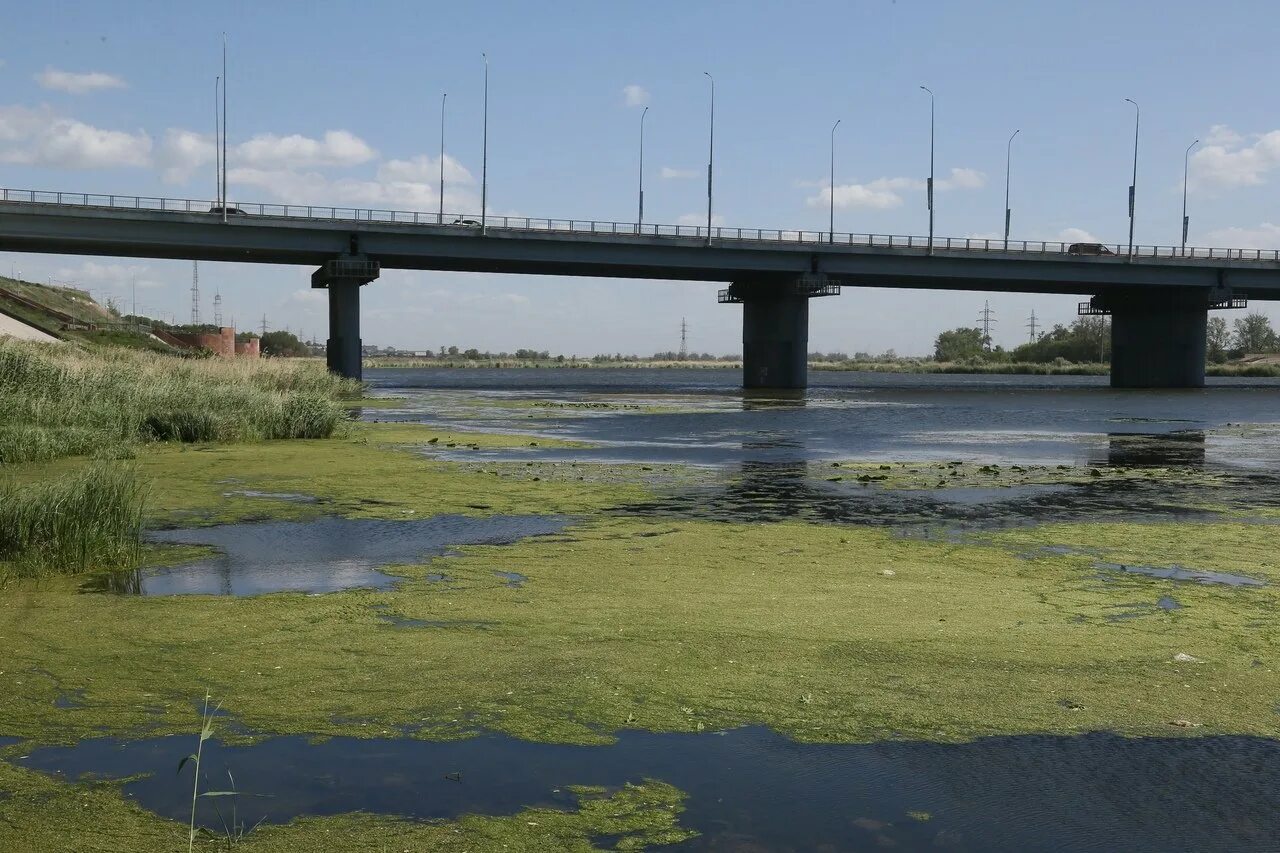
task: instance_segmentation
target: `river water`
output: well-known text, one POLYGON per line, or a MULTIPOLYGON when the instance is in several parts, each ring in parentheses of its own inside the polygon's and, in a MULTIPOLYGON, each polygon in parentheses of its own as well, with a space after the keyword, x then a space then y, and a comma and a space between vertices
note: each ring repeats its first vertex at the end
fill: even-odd
MULTIPOLYGON (((434 445, 421 452, 465 466, 631 464, 627 476, 686 465, 704 474, 665 489, 651 501, 610 511, 659 517, 888 525, 901 532, 1089 519, 1200 519, 1212 508, 1280 506, 1280 380, 1213 380, 1201 391, 1110 391, 1104 377, 949 376, 813 372, 811 388, 800 394, 743 393, 737 370, 592 370, 369 370, 371 393, 397 400, 359 413, 363 419, 423 423, 450 430, 522 433, 519 447, 489 450, 434 445), (1096 481, 961 488, 886 489, 833 474, 832 463, 847 460, 898 465, 1087 466, 1100 470, 1166 465, 1207 478, 1096 481), (582 447, 548 447, 548 438, 582 442, 582 447)), ((798 744, 767 730, 750 728, 695 736, 622 731, 613 747, 574 747, 529 743, 488 733, 460 742, 433 743, 406 736, 380 739, 269 737, 248 745, 209 744, 210 758, 270 797, 243 801, 251 822, 358 810, 423 818, 512 813, 527 805, 573 806, 565 786, 663 779, 689 794, 683 824, 702 833, 680 849, 762 851, 897 849, 1108 851, 1278 850, 1280 841, 1280 741, 1239 737, 1120 738, 1110 734, 1002 737, 955 745, 897 742, 857 745, 798 744)), ((323 590, 391 582, 378 568, 469 542, 502 542, 558 530, 565 519, 532 517, 487 521, 443 517, 410 522, 320 520, 156 533, 158 539, 215 546, 214 558, 144 576, 144 593, 256 594, 273 589, 323 590)), ((172 783, 172 768, 191 748, 189 737, 126 741, 106 739, 31 751, 22 764, 74 778, 86 773, 130 778, 125 792, 145 807, 180 820, 189 803, 172 783)), ((1099 566, 1100 571, 1150 571, 1190 583, 1260 583, 1178 567, 1099 566)), ((1166 596, 1149 608, 1177 609, 1177 598, 1166 596)), ((404 630, 441 630, 426 622, 404 630)))
POLYGON ((1093 464, 1142 455, 1141 436, 1170 440, 1149 462, 1179 451, 1185 461, 1267 469, 1280 463, 1280 430, 1243 434, 1236 426, 1280 423, 1280 379, 1212 380, 1205 389, 1164 391, 1112 391, 1105 377, 971 376, 811 371, 809 390, 796 394, 742 391, 739 371, 730 369, 657 370, 592 368, 499 370, 369 370, 365 376, 374 393, 406 398, 403 408, 368 411, 367 418, 409 420, 460 428, 525 432, 597 444, 594 450, 556 456, 603 461, 710 464, 835 459, 894 460, 962 459, 988 462, 1093 464))

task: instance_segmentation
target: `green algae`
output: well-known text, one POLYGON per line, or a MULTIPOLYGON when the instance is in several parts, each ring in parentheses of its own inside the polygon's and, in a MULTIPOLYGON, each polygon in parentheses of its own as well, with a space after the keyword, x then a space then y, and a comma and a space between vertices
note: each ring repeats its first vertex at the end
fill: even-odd
POLYGON ((1014 464, 1007 465, 954 461, 930 461, 889 463, 853 461, 830 463, 827 477, 872 485, 883 489, 906 490, 949 488, 1008 488, 1044 485, 1075 485, 1102 482, 1131 481, 1175 481, 1182 486, 1219 484, 1224 480, 1222 475, 1193 468, 1144 466, 1139 467, 1014 464))
MULTIPOLYGON (((234 845, 247 853, 276 853, 301 850, 329 853, 393 850, 415 853, 430 851, 591 851, 599 849, 591 840, 603 836, 616 839, 615 850, 638 850, 683 841, 696 835, 678 824, 683 807, 683 793, 662 782, 650 780, 611 792, 598 788, 576 787, 577 809, 569 811, 532 807, 510 816, 467 815, 451 821, 419 821, 363 813, 299 819, 284 825, 262 825, 234 845)), ((65 782, 0 760, 0 848, 11 853, 43 853, 68 850, 108 853, 142 853, 186 849, 187 826, 153 815, 122 797, 119 782, 65 782)), ((227 840, 200 837, 197 850, 224 850, 227 840)))
MULTIPOLYGON (((459 469, 458 464, 435 460, 421 452, 421 448, 448 447, 459 450, 528 446, 522 437, 498 434, 448 432, 412 424, 356 424, 349 439, 154 448, 138 456, 134 465, 150 481, 150 524, 172 526, 263 519, 305 519, 328 513, 358 517, 404 518, 443 514, 585 513, 647 496, 646 487, 623 474, 590 482, 566 477, 542 477, 508 464, 509 477, 459 469), (236 493, 245 491, 303 494, 317 499, 315 503, 271 501, 236 493)), ((537 463, 552 470, 560 463, 537 463)), ((538 446, 553 446, 538 439, 538 446)))
MULTIPOLYGON (((402 730, 424 738, 464 737, 486 728, 543 741, 601 743, 620 727, 693 732, 762 723, 803 741, 866 741, 899 736, 958 741, 991 734, 1112 730, 1128 734, 1168 734, 1172 721, 1193 720, 1206 732, 1277 735, 1274 701, 1280 694, 1272 628, 1277 593, 1270 587, 1245 590, 1176 585, 1182 609, 1113 622, 1107 616, 1174 588, 1172 582, 1126 576, 1104 584, 1086 556, 1019 553, 1020 539, 961 544, 903 540, 885 531, 796 524, 751 525, 610 519, 509 546, 469 546, 426 567, 399 567, 406 580, 396 591, 352 591, 313 596, 139 598, 76 595, 72 584, 14 585, 0 597, 0 640, 10 651, 0 676, 0 716, 10 734, 63 743, 101 732, 174 734, 196 726, 192 697, 209 688, 244 726, 255 732, 372 736, 402 730), (488 622, 484 631, 443 628, 391 630, 374 604, 405 618, 457 624, 488 622), (73 688, 83 690, 83 707, 55 709, 55 697, 73 688), (529 579, 519 589, 507 586, 497 572, 517 572, 529 579), (428 583, 426 572, 448 574, 449 583, 428 583)), ((1176 524, 1166 529, 1167 557, 1195 565, 1191 552, 1177 554, 1176 524)))

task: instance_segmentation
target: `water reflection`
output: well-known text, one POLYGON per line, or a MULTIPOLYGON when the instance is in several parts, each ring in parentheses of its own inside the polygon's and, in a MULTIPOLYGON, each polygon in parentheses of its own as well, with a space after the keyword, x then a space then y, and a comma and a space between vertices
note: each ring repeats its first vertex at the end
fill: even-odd
POLYGON ((217 554, 173 567, 153 568, 95 579, 91 588, 104 591, 150 595, 196 594, 251 595, 282 591, 320 593, 352 588, 389 588, 399 580, 378 570, 387 566, 420 563, 447 552, 451 547, 470 544, 509 544, 531 536, 560 532, 570 520, 557 516, 503 516, 477 517, 442 515, 424 519, 393 521, 378 519, 324 518, 311 521, 284 521, 236 524, 152 532, 148 538, 157 542, 212 546, 217 554))
POLYGON ((1124 433, 1114 432, 1107 434, 1107 455, 1090 458, 1091 464, 1125 468, 1130 467, 1166 467, 1203 468, 1206 463, 1206 436, 1202 430, 1187 430, 1168 433, 1124 433))
MULTIPOLYGON (((574 802, 564 786, 578 784, 613 786, 650 777, 668 782, 689 794, 681 823, 703 833, 677 850, 859 850, 885 846, 972 851, 1200 850, 1271 851, 1280 832, 1280 741, 1241 737, 1129 739, 1110 735, 995 737, 964 744, 895 742, 855 745, 797 743, 760 727, 713 734, 622 733, 613 747, 536 744, 492 734, 452 743, 391 739, 276 737, 241 746, 205 743, 209 766, 231 768, 247 793, 270 795, 243 799, 238 806, 248 823, 359 811, 431 819, 470 814, 511 814, 530 804, 571 808, 574 802)), ((173 784, 173 767, 192 747, 190 736, 126 742, 107 739, 33 750, 22 765, 72 778, 88 773, 132 778, 122 786, 127 797, 167 818, 186 820, 190 793, 173 784)), ((200 819, 212 825, 215 818, 209 803, 202 803, 200 819)))

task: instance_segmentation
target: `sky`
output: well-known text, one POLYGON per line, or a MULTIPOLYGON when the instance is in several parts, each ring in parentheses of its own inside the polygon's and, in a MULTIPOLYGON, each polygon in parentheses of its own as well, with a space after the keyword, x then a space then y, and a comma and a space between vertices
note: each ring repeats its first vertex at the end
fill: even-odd
MULTIPOLYGON (((645 222, 705 222, 710 73, 715 77, 715 219, 728 226, 822 230, 828 215, 834 121, 836 231, 904 235, 928 232, 924 187, 929 161, 929 87, 936 96, 937 235, 995 237, 1002 234, 1007 142, 1013 131, 1010 189, 1013 239, 1127 241, 1135 114, 1128 97, 1141 104, 1135 240, 1142 244, 1178 244, 1185 154, 1193 140, 1188 179, 1189 246, 1280 248, 1275 184, 1280 178, 1280 17, 1269 0, 1087 2, 848 0, 837 2, 418 2, 64 2, 46 0, 7 17, 0 49, 0 183, 2 187, 206 199, 215 197, 214 92, 224 31, 228 41, 229 196, 233 202, 285 202, 435 211, 443 92, 446 99, 445 210, 475 214, 480 206, 483 53, 490 59, 488 201, 490 213, 632 222, 636 216, 640 120, 645 105, 645 222)), ((694 351, 741 352, 741 307, 716 304, 718 284, 387 270, 362 292, 364 343, 409 348, 543 349, 566 354, 649 353, 677 348, 682 317, 694 351)), ((1032 310, 1040 323, 1071 323, 1079 297, 849 288, 811 306, 810 350, 928 354, 938 330, 975 324, 986 300, 995 313, 994 341, 1010 347, 1026 340, 1032 310)), ((190 262, 0 253, 0 273, 81 287, 139 312, 184 322, 190 318, 190 262)), ((224 320, 244 329, 266 323, 323 340, 327 322, 325 294, 309 288, 310 267, 201 263, 202 320, 211 321, 214 290, 222 295, 224 320)))

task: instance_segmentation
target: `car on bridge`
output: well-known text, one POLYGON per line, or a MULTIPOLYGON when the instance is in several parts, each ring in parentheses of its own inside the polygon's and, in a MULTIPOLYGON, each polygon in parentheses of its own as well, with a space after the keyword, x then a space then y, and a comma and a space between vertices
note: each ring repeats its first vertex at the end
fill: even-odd
POLYGON ((1076 255, 1113 255, 1116 254, 1106 246, 1100 243, 1074 243, 1069 245, 1066 253, 1076 255))
POLYGON ((219 215, 223 214, 237 216, 246 216, 250 215, 247 211, 233 206, 214 205, 210 208, 209 213, 219 215))
POLYGON ((456 225, 474 227, 480 227, 481 223, 479 220, 460 217, 449 224, 456 225))

